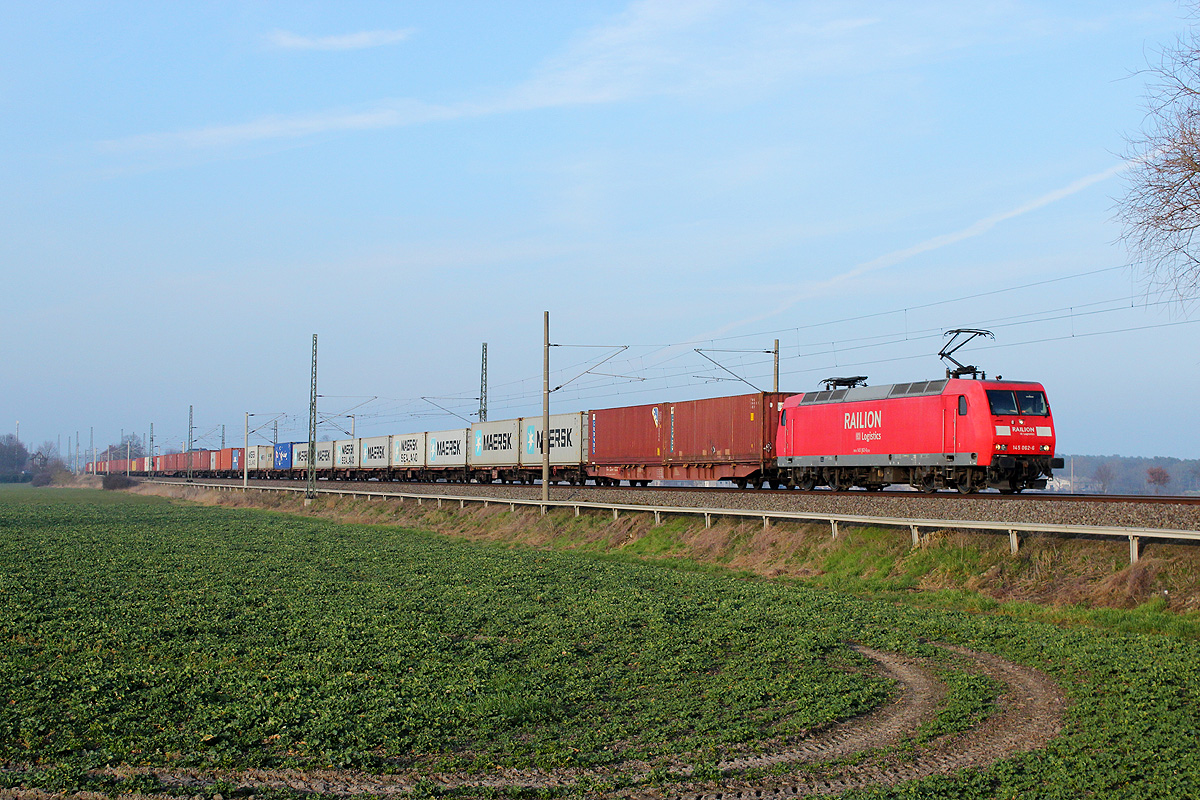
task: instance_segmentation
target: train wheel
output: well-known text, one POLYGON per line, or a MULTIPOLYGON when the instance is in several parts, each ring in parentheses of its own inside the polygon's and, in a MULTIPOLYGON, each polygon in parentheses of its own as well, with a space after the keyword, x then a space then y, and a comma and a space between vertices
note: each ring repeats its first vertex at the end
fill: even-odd
POLYGON ((935 476, 931 473, 927 473, 920 479, 919 490, 925 493, 935 493, 938 489, 935 476))
POLYGON ((816 479, 810 474, 806 474, 797 484, 800 490, 808 492, 814 490, 817 484, 816 479))
POLYGON ((955 486, 958 492, 965 495, 973 493, 975 491, 975 487, 973 484, 969 475, 965 475, 955 480, 955 486))

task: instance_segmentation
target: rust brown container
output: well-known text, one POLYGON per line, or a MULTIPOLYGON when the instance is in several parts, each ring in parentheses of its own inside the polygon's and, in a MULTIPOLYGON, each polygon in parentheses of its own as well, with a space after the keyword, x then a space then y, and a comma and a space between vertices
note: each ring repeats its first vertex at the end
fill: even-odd
POLYGON ((781 405, 788 393, 756 393, 745 395, 591 411, 591 462, 594 476, 614 480, 732 480, 741 484, 749 480, 770 480, 776 468, 774 443, 781 405))
POLYGON ((664 403, 594 410, 588 412, 589 422, 588 460, 591 474, 599 479, 620 480, 652 480, 665 478, 663 469, 665 454, 663 437, 664 403))

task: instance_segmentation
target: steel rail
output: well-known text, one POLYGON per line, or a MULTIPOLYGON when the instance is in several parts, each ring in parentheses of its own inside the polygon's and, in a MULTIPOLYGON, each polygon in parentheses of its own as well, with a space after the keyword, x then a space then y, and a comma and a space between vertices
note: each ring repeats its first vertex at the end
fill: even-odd
MULTIPOLYGON (((1135 565, 1141 556, 1141 539, 1168 539, 1200 541, 1200 531, 1178 529, 963 520, 895 517, 854 514, 833 514, 804 511, 773 511, 652 505, 569 500, 550 500, 459 495, 436 495, 398 491, 387 492, 356 489, 317 488, 317 494, 384 499, 416 499, 418 506, 432 500, 440 509, 444 502, 456 502, 463 509, 467 503, 481 503, 485 508, 491 504, 538 507, 543 515, 551 508, 572 508, 577 518, 583 509, 611 512, 615 521, 621 512, 653 514, 656 526, 661 524, 663 514, 704 516, 706 528, 711 526, 714 517, 733 517, 761 519, 764 528, 769 527, 771 520, 786 520, 806 522, 823 522, 831 526, 831 536, 836 539, 842 524, 877 525, 910 529, 914 548, 922 544, 921 530, 971 529, 1009 532, 1010 553, 1018 554, 1021 534, 1042 533, 1124 539, 1128 539, 1130 563, 1135 565)), ((251 490, 303 493, 306 488, 281 486, 249 486, 228 484, 151 480, 147 483, 243 492, 251 490)))

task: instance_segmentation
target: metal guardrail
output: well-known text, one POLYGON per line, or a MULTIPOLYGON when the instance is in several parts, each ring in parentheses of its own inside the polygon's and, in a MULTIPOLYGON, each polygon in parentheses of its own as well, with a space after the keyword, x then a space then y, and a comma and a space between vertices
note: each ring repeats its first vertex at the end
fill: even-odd
MULTIPOLYGON (((441 508, 444 502, 457 502, 461 509, 469 503, 508 505, 514 510, 517 505, 539 507, 543 515, 550 508, 572 508, 578 518, 582 509, 611 511, 615 521, 621 513, 653 513, 656 525, 661 524, 663 514, 704 516, 706 527, 711 527, 713 517, 736 517, 761 519, 764 528, 769 527, 771 520, 789 520, 807 522, 824 522, 830 525, 833 538, 837 538, 841 524, 879 525, 910 529, 914 547, 921 544, 921 530, 970 529, 1008 532, 1011 554, 1019 552, 1020 533, 1043 533, 1128 539, 1131 565, 1140 558, 1141 539, 1172 539, 1200 541, 1200 531, 1168 529, 966 520, 932 519, 835 514, 800 511, 774 511, 603 503, 585 501, 502 498, 474 496, 434 495, 412 492, 317 488, 319 494, 385 499, 416 500, 419 506, 429 501, 441 508)), ((188 486, 236 492, 251 490, 304 493, 305 487, 271 486, 244 486, 233 484, 192 483, 152 480, 146 482, 167 485, 188 486)))

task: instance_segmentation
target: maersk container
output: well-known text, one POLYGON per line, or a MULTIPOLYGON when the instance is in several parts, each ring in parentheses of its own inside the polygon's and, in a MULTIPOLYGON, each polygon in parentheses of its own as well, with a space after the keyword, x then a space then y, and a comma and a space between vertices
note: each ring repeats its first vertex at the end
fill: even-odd
POLYGON ((519 464, 521 447, 519 419, 479 422, 472 424, 469 454, 469 463, 472 467, 481 466, 494 466, 515 467, 519 464))
POLYGON ((292 444, 291 469, 307 469, 308 463, 308 454, 309 442, 297 442, 292 444))
MULTIPOLYGON (((551 415, 549 421, 550 465, 555 466, 578 465, 586 461, 586 414, 579 412, 551 415)), ((519 420, 519 428, 521 436, 520 463, 527 468, 540 466, 542 462, 542 416, 526 417, 519 420)))
POLYGON ((468 442, 471 429, 457 429, 444 431, 430 432, 425 435, 426 439, 425 458, 427 467, 433 469, 459 467, 465 466, 467 462, 468 442))
MULTIPOLYGON (((334 466, 336 469, 345 470, 357 469, 359 465, 358 460, 358 439, 352 439, 350 440, 341 440, 335 441, 333 450, 334 466)), ((317 464, 321 464, 320 458, 317 464)))
POLYGON ((316 470, 331 470, 335 466, 334 449, 335 443, 330 441, 316 443, 316 470))
POLYGON ((421 433, 395 435, 391 436, 391 451, 390 466, 394 468, 418 468, 426 465, 426 433, 421 433))
POLYGON ((276 470, 290 470, 292 466, 293 443, 278 443, 274 446, 273 459, 273 468, 276 470))
POLYGON ((359 466, 364 469, 386 469, 389 465, 389 447, 391 437, 386 435, 359 439, 359 466))

